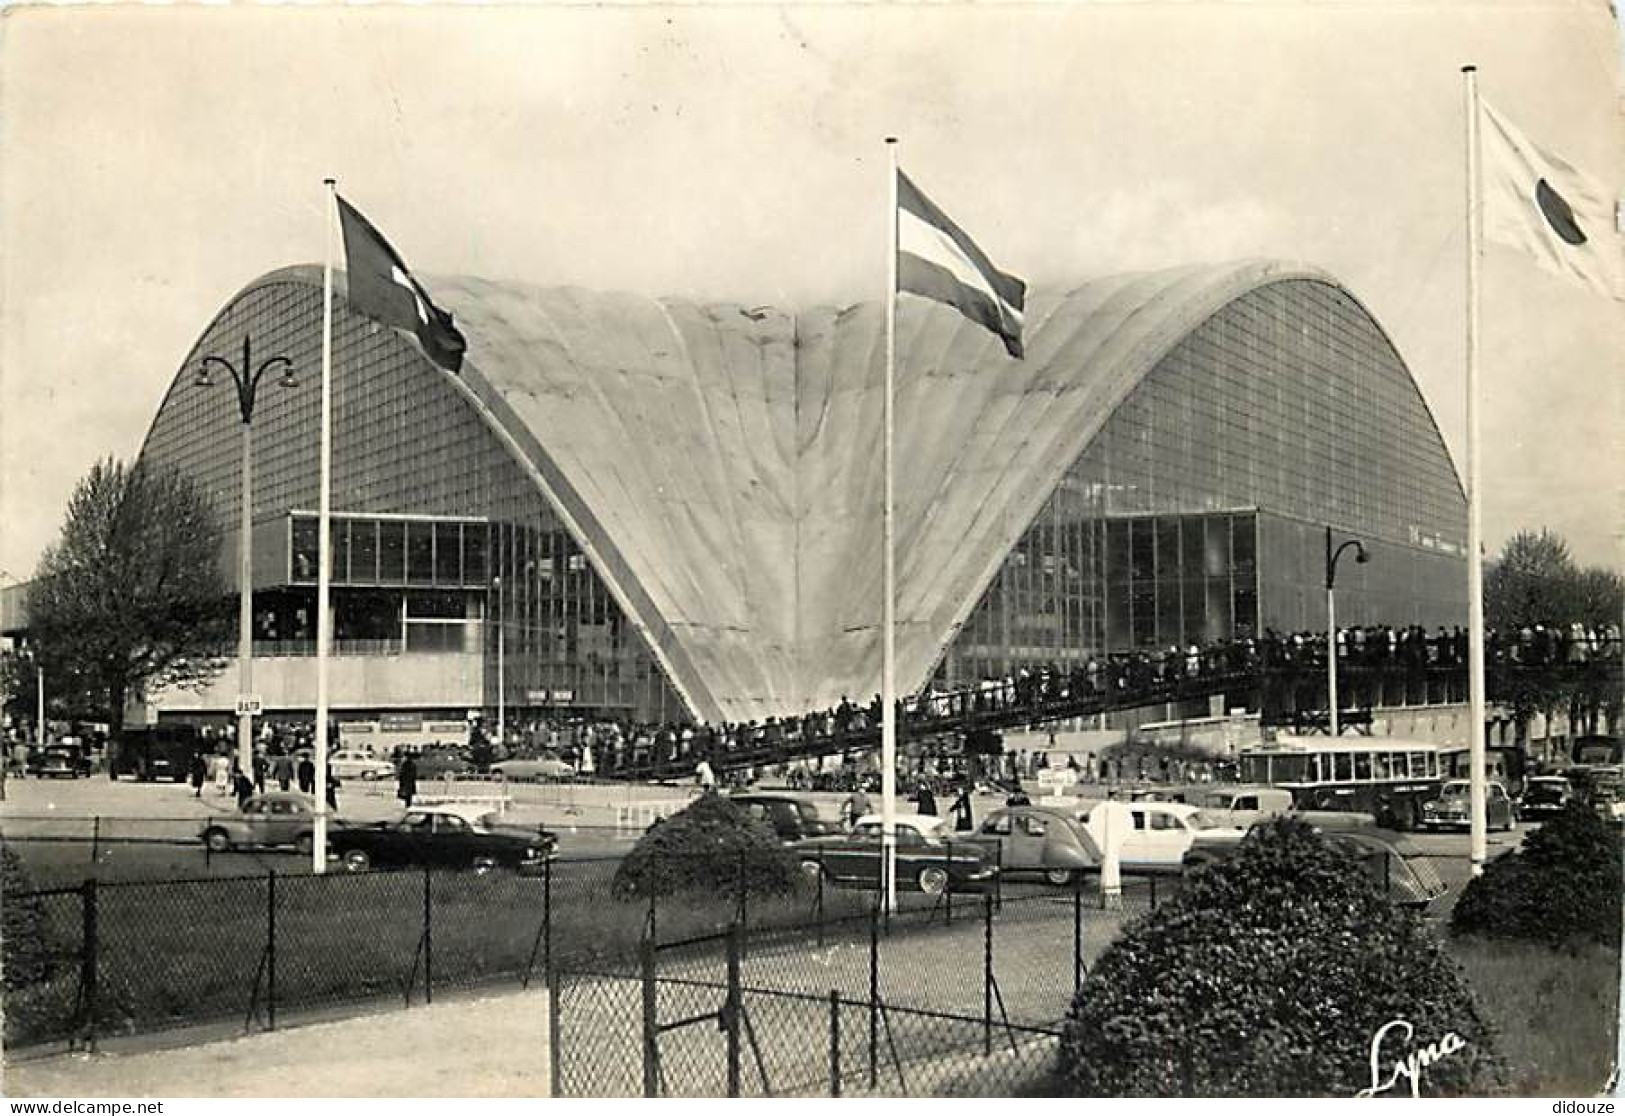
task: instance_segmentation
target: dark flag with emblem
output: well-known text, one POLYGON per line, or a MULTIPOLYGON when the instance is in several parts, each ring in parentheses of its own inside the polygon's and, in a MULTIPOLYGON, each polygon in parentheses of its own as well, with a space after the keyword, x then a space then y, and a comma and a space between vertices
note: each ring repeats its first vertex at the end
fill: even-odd
POLYGON ((348 301, 354 309, 388 326, 414 333, 428 359, 449 372, 459 373, 467 343, 455 325, 451 314, 436 306, 396 252, 372 224, 342 197, 336 198, 344 241, 348 286, 348 301))
POLYGON ((1625 300, 1625 256, 1614 224, 1611 199, 1602 187, 1560 158, 1534 144, 1490 105, 1483 103, 1482 154, 1484 236, 1488 239, 1527 252, 1542 268, 1615 299, 1625 300))

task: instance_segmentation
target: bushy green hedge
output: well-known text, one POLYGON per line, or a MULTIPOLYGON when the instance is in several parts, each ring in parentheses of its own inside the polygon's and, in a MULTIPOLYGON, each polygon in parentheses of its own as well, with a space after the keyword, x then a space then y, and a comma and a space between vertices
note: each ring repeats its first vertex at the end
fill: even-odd
POLYGON ((1617 949, 1621 940, 1622 846, 1621 836, 1586 806, 1572 802, 1564 811, 1525 836, 1521 849, 1488 863, 1482 875, 1470 881, 1453 910, 1451 922, 1452 933, 1542 942, 1553 946, 1591 940, 1617 949))
POLYGON ((646 833, 620 865, 612 884, 612 893, 618 900, 691 893, 737 897, 742 880, 746 895, 753 896, 784 895, 794 890, 800 876, 797 861, 779 842, 772 827, 751 818, 724 795, 708 792, 646 833))
MULTIPOLYGON (((1371 1085, 1370 1053, 1373 1035, 1389 1021, 1404 1020, 1413 1025, 1415 1046, 1442 1041, 1452 1031, 1468 1045, 1424 1070, 1422 1095, 1477 1093, 1499 1088, 1506 1073, 1492 1033, 1459 969, 1419 919, 1388 904, 1363 871, 1301 822, 1281 818, 1250 833, 1233 858, 1192 872, 1176 897, 1132 923, 1102 956, 1071 1005, 1060 1049, 1059 1076, 1072 1094, 1134 1096, 1351 1096, 1371 1085)), ((1384 1080, 1410 1046, 1394 1036, 1383 1044, 1384 1080)), ((1408 1096, 1408 1080, 1391 1091, 1408 1096)))

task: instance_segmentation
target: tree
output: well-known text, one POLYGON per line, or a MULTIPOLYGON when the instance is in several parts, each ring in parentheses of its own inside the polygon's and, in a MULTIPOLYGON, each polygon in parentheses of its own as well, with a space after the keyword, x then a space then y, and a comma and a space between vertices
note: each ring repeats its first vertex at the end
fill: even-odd
POLYGON ((43 556, 27 600, 30 637, 56 706, 69 714, 105 720, 117 731, 128 697, 142 695, 153 685, 200 685, 219 670, 231 633, 229 590, 219 565, 220 532, 211 505, 197 485, 177 470, 128 466, 111 458, 97 463, 73 491, 59 539, 43 556))
POLYGON ((1504 631, 1538 623, 1568 622, 1578 617, 1578 573, 1564 539, 1544 527, 1538 533, 1528 530, 1521 531, 1506 542, 1499 558, 1488 566, 1484 583, 1486 625, 1504 631))

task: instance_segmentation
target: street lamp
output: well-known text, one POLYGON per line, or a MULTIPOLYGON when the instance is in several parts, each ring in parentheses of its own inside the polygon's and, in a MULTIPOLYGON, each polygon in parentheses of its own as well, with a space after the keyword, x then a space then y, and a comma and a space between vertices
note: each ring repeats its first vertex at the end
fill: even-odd
POLYGON ((258 388, 262 378, 269 370, 278 367, 284 369, 278 384, 284 387, 297 386, 291 361, 285 355, 266 358, 256 367, 252 360, 250 335, 244 334, 240 366, 216 355, 204 356, 195 378, 196 387, 209 387, 213 385, 209 369, 216 364, 229 374, 237 392, 242 428, 241 479, 241 513, 239 547, 239 638, 238 765, 243 773, 251 776, 253 771, 253 703, 247 700, 252 696, 252 579, 251 556, 252 506, 252 421, 258 388))
POLYGON ((502 608, 502 582, 501 575, 493 576, 493 586, 497 593, 496 621, 497 631, 497 734, 496 743, 501 747, 505 742, 505 621, 502 608))
POLYGON ((1338 651, 1336 638, 1335 599, 1334 588, 1337 563, 1345 551, 1352 546, 1355 550, 1355 561, 1361 565, 1368 561, 1368 554, 1360 541, 1350 538, 1333 549, 1333 528, 1328 525, 1325 532, 1326 584, 1328 620, 1327 660, 1328 664, 1329 732, 1335 739, 1340 733, 1338 718, 1337 670, 1338 651))

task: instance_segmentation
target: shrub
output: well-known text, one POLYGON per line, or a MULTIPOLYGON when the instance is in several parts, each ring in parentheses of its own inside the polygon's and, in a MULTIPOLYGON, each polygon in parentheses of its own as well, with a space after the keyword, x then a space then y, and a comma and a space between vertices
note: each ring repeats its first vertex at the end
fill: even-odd
POLYGON ((794 890, 800 876, 797 861, 780 844, 772 827, 753 819, 725 796, 709 792, 644 834, 618 868, 611 889, 616 899, 629 899, 689 893, 738 897, 741 881, 747 896, 782 895, 794 890))
POLYGON ((1589 808, 1573 802, 1563 812, 1525 836, 1521 849, 1488 863, 1482 875, 1470 881, 1452 912, 1451 931, 1456 934, 1533 941, 1554 945, 1590 941, 1617 948, 1621 940, 1622 846, 1621 837, 1589 808))
MULTIPOLYGON (((1420 1087, 1426 1096, 1496 1089, 1505 1077, 1492 1029, 1480 1011, 1460 970, 1416 917, 1389 904, 1362 870, 1298 820, 1279 819, 1250 833, 1233 858, 1190 873, 1177 897, 1130 924, 1102 956, 1069 1009, 1060 1049, 1059 1075, 1069 1092, 1081 1095, 1352 1095, 1373 1085, 1370 1058, 1373 1035, 1391 1020, 1412 1024, 1416 1049, 1455 1033, 1468 1045, 1425 1069, 1420 1087)), ((1383 1046, 1383 1080, 1411 1046, 1395 1034, 1383 1046)), ((1409 1083, 1402 1078, 1390 1092, 1407 1095, 1409 1083)))
POLYGON ((46 980, 51 975, 52 959, 47 936, 48 927, 42 902, 38 897, 26 894, 34 889, 32 878, 18 856, 10 847, 0 846, 0 937, 0 963, 3 967, 3 986, 10 993, 46 980))

